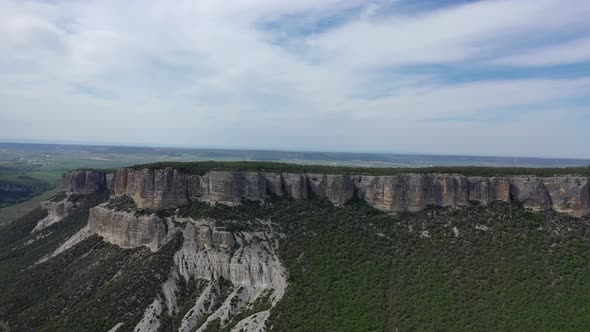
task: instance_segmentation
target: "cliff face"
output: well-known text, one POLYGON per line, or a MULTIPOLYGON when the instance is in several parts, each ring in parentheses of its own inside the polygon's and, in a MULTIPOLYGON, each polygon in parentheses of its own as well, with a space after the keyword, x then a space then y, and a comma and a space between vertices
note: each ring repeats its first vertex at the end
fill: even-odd
POLYGON ((277 251, 280 234, 274 233, 269 221, 257 220, 257 224, 249 231, 229 231, 212 219, 196 219, 173 216, 163 219, 154 214, 143 215, 132 209, 128 211, 117 211, 105 203, 90 209, 88 225, 68 239, 56 251, 39 261, 42 262, 58 255, 95 234, 100 235, 105 241, 124 248, 134 248, 144 246, 156 251, 177 234, 182 233, 182 246, 174 253, 172 268, 167 280, 163 280, 161 291, 145 311, 142 318, 133 331, 156 331, 160 326, 165 307, 169 314, 180 311, 181 306, 186 306, 178 331, 203 331, 208 324, 214 325, 216 320, 221 320, 224 327, 232 320, 245 331, 265 331, 264 324, 270 314, 269 308, 254 313, 248 312, 254 304, 263 304, 273 306, 283 297, 287 284, 287 271, 280 261, 277 251), (182 301, 181 284, 185 285, 193 282, 200 291, 198 297, 190 302, 182 301))
POLYGON ((154 251, 158 249, 163 243, 167 234, 167 225, 163 220, 154 214, 148 215, 137 215, 132 212, 110 210, 102 204, 90 209, 88 225, 90 232, 100 235, 107 241, 124 248, 132 248, 141 246, 145 246, 154 251))
POLYGON ((60 221, 77 207, 78 204, 66 198, 62 200, 57 202, 49 201, 45 201, 40 204, 42 208, 47 211, 47 216, 43 219, 38 221, 36 227, 31 231, 34 233, 42 230, 60 221))
MULTIPOLYGON (((220 318, 224 321, 228 321, 242 310, 263 299, 265 294, 271 294, 268 300, 273 307, 281 299, 287 286, 287 272, 280 260, 276 251, 278 245, 274 239, 276 235, 270 229, 251 232, 232 232, 216 227, 214 220, 195 220, 189 219, 183 231, 184 240, 182 249, 176 253, 174 259, 178 274, 186 280, 193 278, 207 281, 208 285, 194 305, 182 319, 179 331, 203 331, 206 324, 220 318), (215 282, 221 279, 230 281, 233 286, 226 298, 219 298, 218 292, 214 291, 215 282), (212 311, 203 303, 216 301, 222 303, 220 307, 212 311), (205 319, 206 323, 199 327, 199 322, 205 319)), ((241 319, 238 326, 250 326, 250 331, 263 331, 265 321, 270 313, 269 309, 241 319)), ((233 331, 241 330, 234 327, 233 331)))
POLYGON ((162 209, 178 207, 191 201, 201 201, 234 205, 246 200, 261 201, 270 195, 285 196, 298 200, 305 199, 311 195, 325 198, 339 206, 356 197, 379 209, 389 211, 418 211, 430 206, 453 207, 475 205, 488 205, 495 201, 519 201, 529 208, 540 210, 550 209, 574 215, 583 215, 590 212, 590 194, 587 177, 544 177, 528 176, 480 177, 446 174, 404 174, 384 176, 328 174, 308 174, 249 172, 232 172, 212 171, 202 176, 184 174, 172 168, 160 169, 141 169, 121 168, 115 174, 108 175, 92 171, 74 171, 64 175, 62 189, 67 192, 78 193, 88 193, 107 188, 114 194, 130 195, 140 209, 162 209))
POLYGON ((75 171, 67 172, 62 177, 61 191, 62 191, 74 194, 88 194, 107 189, 107 175, 104 173, 88 170, 77 170, 75 171))

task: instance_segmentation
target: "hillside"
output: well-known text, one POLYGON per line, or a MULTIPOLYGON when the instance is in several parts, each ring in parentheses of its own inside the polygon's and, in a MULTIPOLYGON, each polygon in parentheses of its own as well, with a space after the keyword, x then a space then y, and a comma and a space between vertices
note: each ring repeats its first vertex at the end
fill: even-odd
POLYGON ((66 191, 0 231, 0 324, 14 331, 172 331, 353 331, 542 330, 581 331, 590 326, 590 222, 587 216, 576 217, 546 209, 531 209, 518 200, 503 201, 493 200, 483 205, 426 206, 416 212, 379 210, 356 194, 336 205, 329 196, 323 196, 310 183, 305 198, 271 191, 266 186, 261 200, 227 201, 215 179, 227 185, 232 177, 206 178, 209 188, 219 188, 176 205, 141 208, 157 192, 168 192, 178 175, 162 172, 164 181, 140 181, 137 174, 160 174, 153 170, 138 168, 108 174, 82 170, 65 175, 63 187, 66 191), (125 188, 144 188, 139 191, 114 192, 121 173, 127 177, 125 188), (138 183, 153 183, 153 190, 138 183))
POLYGON ((29 175, 30 173, 35 171, 39 167, 29 166, 25 167, 21 166, 0 166, 0 208, 28 200, 53 187, 54 184, 29 175))

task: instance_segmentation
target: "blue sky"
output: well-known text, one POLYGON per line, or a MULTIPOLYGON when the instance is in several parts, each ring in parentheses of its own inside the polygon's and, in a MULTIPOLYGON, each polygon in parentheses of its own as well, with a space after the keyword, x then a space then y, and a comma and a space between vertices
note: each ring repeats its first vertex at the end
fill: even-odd
POLYGON ((586 144, 590 138, 590 2, 577 0, 419 1, 300 0, 296 1, 244 0, 158 1, 136 0, 42 1, 2 0, 0 10, 0 139, 20 140, 91 142, 130 144, 273 149, 590 158, 586 144))

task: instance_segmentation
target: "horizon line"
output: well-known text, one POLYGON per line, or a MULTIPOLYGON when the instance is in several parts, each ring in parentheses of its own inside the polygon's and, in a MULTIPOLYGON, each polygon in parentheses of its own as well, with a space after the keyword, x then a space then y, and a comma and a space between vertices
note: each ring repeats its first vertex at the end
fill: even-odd
POLYGON ((523 156, 481 155, 455 154, 419 153, 415 152, 372 152, 338 151, 315 150, 295 149, 263 148, 235 147, 210 147, 182 145, 153 145, 137 143, 90 142, 61 141, 55 140, 36 140, 0 139, 0 144, 16 144, 49 145, 79 146, 96 147, 111 147, 134 148, 153 148, 151 149, 163 148, 183 150, 212 150, 235 151, 279 152, 288 153, 329 153, 352 154, 375 155, 410 156, 450 157, 458 158, 462 157, 481 158, 493 158, 516 159, 520 158, 527 159, 550 160, 552 159, 578 161, 590 161, 590 158, 556 157, 523 156))

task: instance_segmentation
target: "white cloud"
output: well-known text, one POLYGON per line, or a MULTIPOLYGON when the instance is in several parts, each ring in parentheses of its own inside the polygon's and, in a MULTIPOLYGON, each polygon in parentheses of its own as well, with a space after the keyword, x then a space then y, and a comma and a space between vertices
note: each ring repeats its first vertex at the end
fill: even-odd
POLYGON ((494 63, 515 66, 537 66, 556 65, 571 64, 590 61, 590 38, 583 38, 577 40, 532 50, 517 55, 500 58, 494 61, 494 63))
MULTIPOLYGON (((497 78, 481 81, 454 83, 443 74, 414 74, 405 70, 407 65, 462 63, 473 63, 485 69, 486 62, 506 59, 507 52, 542 34, 567 35, 589 29, 590 3, 567 6, 556 0, 487 1, 414 13, 401 10, 397 3, 354 1, 245 1, 123 1, 0 1, 0 135, 9 138, 76 140, 155 144, 159 143, 204 146, 228 146, 407 152, 476 153, 475 142, 486 143, 479 154, 554 154, 577 156, 585 153, 568 147, 566 153, 558 148, 570 139, 588 140, 590 134, 567 129, 578 122, 578 118, 560 118, 569 99, 588 97, 590 77, 563 79, 529 79, 497 78), (520 107, 538 108, 540 110, 506 123, 438 121, 447 118, 468 117, 520 107), (516 146, 509 141, 520 124, 522 133, 516 146), (561 134, 542 137, 541 128, 549 128, 561 134), (316 33, 303 32, 308 25, 322 26, 316 33), (544 141, 551 150, 533 151, 544 141), (535 123, 534 127, 522 125, 525 118, 535 123), (527 141, 527 133, 536 138, 527 141)), ((580 54, 586 49, 582 43, 543 47, 538 55, 525 49, 521 62, 543 65, 572 60, 572 53, 580 54), (551 51, 553 47, 570 51, 551 51)))
POLYGON ((441 63, 471 60, 475 58, 489 56, 498 49, 509 47, 527 40, 530 35, 544 34, 562 29, 584 25, 588 28, 587 19, 590 14, 590 3, 580 3, 576 6, 564 6, 563 2, 550 0, 504 0, 500 1, 482 1, 456 7, 446 8, 416 15, 395 15, 369 20, 357 20, 309 39, 310 47, 318 52, 316 56, 328 62, 339 61, 344 65, 376 67, 426 63, 441 63))

